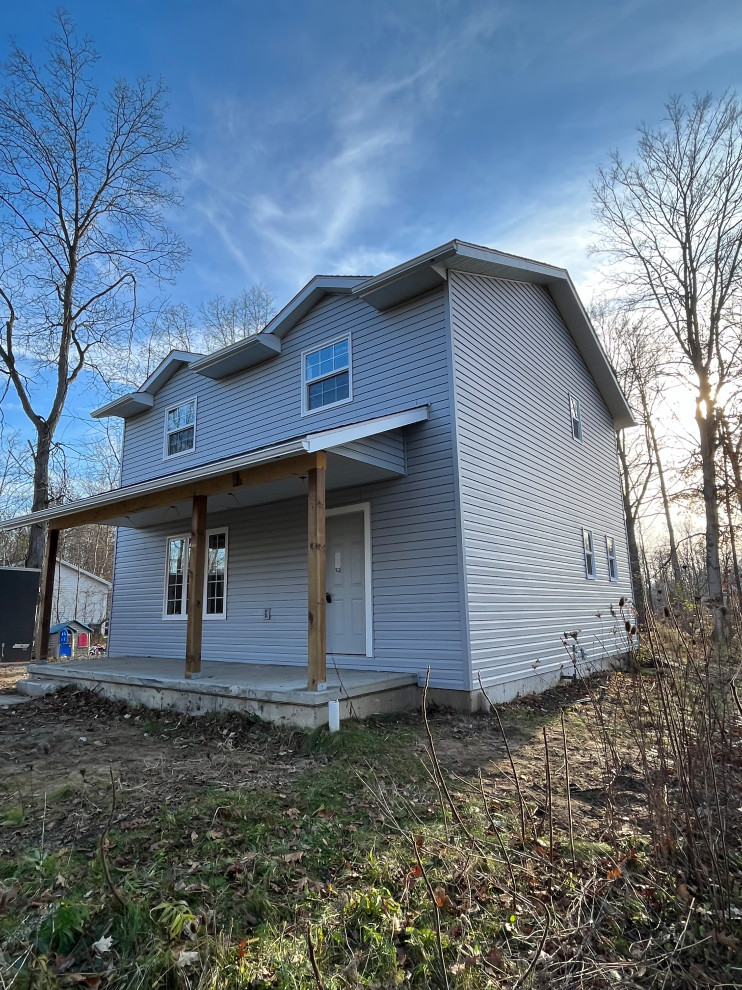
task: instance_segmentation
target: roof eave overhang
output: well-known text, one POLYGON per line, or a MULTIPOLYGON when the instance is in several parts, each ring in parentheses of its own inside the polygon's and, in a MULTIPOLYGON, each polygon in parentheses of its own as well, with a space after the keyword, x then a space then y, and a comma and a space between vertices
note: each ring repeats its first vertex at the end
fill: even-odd
POLYGON ((251 336, 213 354, 205 356, 191 365, 191 370, 200 375, 215 380, 222 379, 260 364, 280 355, 282 346, 280 338, 262 332, 251 336))
POLYGON ((374 277, 366 280, 352 291, 354 295, 382 312, 413 297, 441 286, 446 282, 448 270, 453 270, 508 280, 529 282, 546 286, 598 387, 618 429, 636 425, 634 417, 619 386, 612 368, 578 296, 567 270, 491 249, 454 240, 374 277))
POLYGON ((166 475, 93 496, 89 498, 38 511, 10 520, 0 522, 0 532, 44 522, 51 524, 56 520, 65 518, 83 510, 114 507, 124 500, 142 495, 163 492, 174 487, 206 480, 211 477, 234 472, 307 452, 304 442, 300 439, 282 443, 215 462, 211 462, 176 474, 166 475))
POLYGON ((154 396, 148 393, 140 392, 134 392, 123 396, 94 411, 90 414, 92 418, 100 419, 110 417, 130 418, 153 407, 154 403, 154 396))
POLYGON ((356 286, 369 280, 364 276, 314 276, 296 295, 269 323, 263 330, 261 335, 273 335, 281 339, 327 295, 350 295, 356 286))
POLYGON ((98 419, 117 416, 126 419, 152 408, 155 394, 184 366, 198 362, 204 355, 185 351, 172 350, 138 390, 124 395, 92 412, 90 417, 98 419))
POLYGON ((155 394, 170 380, 177 371, 184 366, 199 361, 204 355, 187 351, 172 350, 138 390, 140 392, 155 394))
POLYGON ((570 277, 565 272, 565 278, 549 284, 548 290, 601 394, 612 417, 616 429, 630 428, 637 425, 632 411, 618 383, 612 366, 598 338, 573 284, 570 277))

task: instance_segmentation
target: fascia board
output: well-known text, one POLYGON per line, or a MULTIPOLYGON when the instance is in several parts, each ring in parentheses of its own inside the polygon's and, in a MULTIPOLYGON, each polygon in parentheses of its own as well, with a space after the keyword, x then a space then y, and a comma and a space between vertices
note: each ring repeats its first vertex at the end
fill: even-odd
POLYGON ((104 585, 109 589, 112 587, 112 583, 82 568, 63 560, 58 560, 56 565, 65 567, 74 572, 75 575, 80 574, 80 575, 104 585))
POLYGON ((611 364, 595 332, 591 322, 568 275, 548 285, 549 292, 604 400, 613 418, 616 429, 629 428, 637 425, 632 411, 619 385, 611 364))
POLYGON ((201 359, 204 355, 183 351, 171 351, 169 355, 166 357, 138 390, 140 392, 146 392, 154 395, 183 365, 193 363, 201 359))

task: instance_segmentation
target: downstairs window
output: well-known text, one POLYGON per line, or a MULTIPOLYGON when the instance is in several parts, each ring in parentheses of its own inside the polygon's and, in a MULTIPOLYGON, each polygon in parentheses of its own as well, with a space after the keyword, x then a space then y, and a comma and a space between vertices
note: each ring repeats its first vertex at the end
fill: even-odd
POLYGON ((584 560, 586 576, 589 579, 596 579, 596 566, 593 536, 591 531, 584 529, 582 531, 583 540, 584 560))
POLYGON ((609 580, 615 583, 618 579, 617 568, 616 547, 614 538, 606 535, 606 548, 608 568, 609 580))
MULTIPOLYGON (((227 559, 228 545, 228 537, 226 529, 207 531, 207 543, 205 583, 203 601, 204 618, 224 618, 226 614, 227 559)), ((190 535, 179 535, 168 538, 166 556, 167 565, 164 611, 165 618, 183 618, 187 616, 188 582, 188 561, 190 549, 190 535)))

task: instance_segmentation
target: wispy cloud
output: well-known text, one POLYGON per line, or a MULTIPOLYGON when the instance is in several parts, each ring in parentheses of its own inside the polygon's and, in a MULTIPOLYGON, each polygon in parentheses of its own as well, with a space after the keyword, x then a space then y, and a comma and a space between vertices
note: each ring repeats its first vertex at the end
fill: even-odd
POLYGON ((475 235, 482 243, 498 247, 509 252, 562 267, 568 270, 581 296, 586 303, 604 288, 599 259, 590 255, 589 248, 595 233, 592 216, 590 187, 587 177, 556 180, 546 189, 539 187, 530 200, 499 204, 496 212, 482 218, 475 235))
POLYGON ((454 32, 443 26, 411 54, 403 53, 384 72, 365 77, 359 72, 327 72, 329 85, 286 100, 267 119, 248 105, 222 100, 213 107, 212 131, 222 137, 190 161, 187 198, 191 205, 190 225, 209 227, 247 280, 280 281, 282 271, 293 288, 316 271, 377 271, 399 259, 387 240, 369 234, 380 214, 393 208, 401 174, 414 171, 430 146, 424 131, 432 126, 442 88, 465 66, 468 49, 489 39, 500 22, 497 7, 462 16, 454 32))

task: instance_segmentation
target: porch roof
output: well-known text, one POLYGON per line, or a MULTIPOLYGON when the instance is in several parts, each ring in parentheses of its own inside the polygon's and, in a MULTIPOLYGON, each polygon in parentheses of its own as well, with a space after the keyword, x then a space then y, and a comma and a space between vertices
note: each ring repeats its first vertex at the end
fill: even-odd
POLYGON ((429 413, 426 405, 327 430, 315 432, 185 470, 116 489, 98 495, 0 522, 0 532, 40 523, 48 523, 54 528, 67 528, 92 522, 138 528, 164 522, 189 519, 193 495, 204 494, 210 496, 209 511, 217 512, 228 508, 286 499, 306 492, 305 479, 312 455, 319 451, 327 452, 327 488, 332 489, 376 482, 405 474, 404 451, 401 431, 405 426, 426 420, 429 413), (398 437, 398 444, 379 452, 361 442, 385 433, 398 437))

